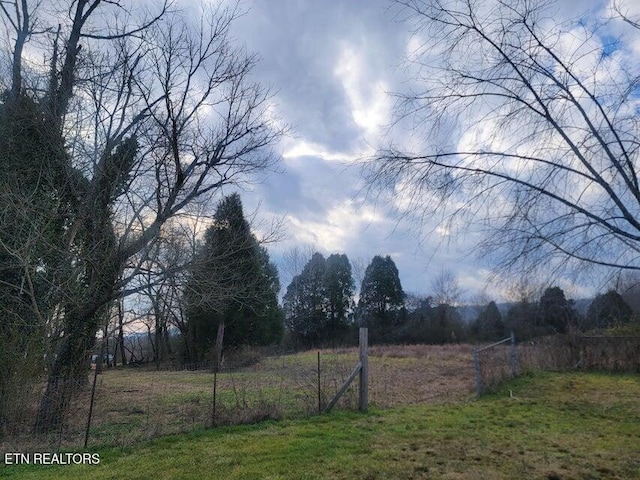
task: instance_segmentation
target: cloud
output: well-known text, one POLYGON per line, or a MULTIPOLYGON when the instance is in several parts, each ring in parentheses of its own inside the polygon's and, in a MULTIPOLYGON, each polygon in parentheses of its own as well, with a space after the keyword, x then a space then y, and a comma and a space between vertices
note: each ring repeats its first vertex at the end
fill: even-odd
POLYGON ((249 11, 238 31, 250 50, 256 50, 262 58, 255 75, 274 86, 277 92, 274 100, 279 115, 294 127, 294 135, 282 141, 279 148, 283 158, 283 173, 271 176, 254 188, 246 202, 261 203, 261 216, 278 216, 285 219, 287 240, 269 247, 275 260, 281 259, 284 252, 297 245, 315 245, 324 255, 344 251, 352 259, 361 258, 368 262, 375 254, 390 255, 396 260, 406 290, 424 292, 429 284, 430 271, 438 271, 440 258, 431 255, 442 241, 441 235, 419 243, 413 235, 415 218, 396 219, 393 204, 379 203, 364 194, 357 160, 371 153, 371 145, 377 143, 392 115, 392 102, 388 92, 400 90, 403 79, 397 68, 404 58, 409 33, 388 15, 386 1, 358 2, 269 2, 257 0, 247 3, 249 11))
POLYGON ((350 2, 340 1, 316 2, 252 0, 245 3, 249 12, 238 24, 238 37, 246 41, 249 50, 258 52, 262 59, 256 70, 257 75, 277 90, 277 102, 282 114, 294 127, 297 134, 308 142, 325 146, 334 151, 352 152, 361 149, 362 133, 372 129, 372 120, 383 124, 382 112, 385 99, 384 90, 391 82, 402 51, 407 33, 392 23, 386 12, 388 1, 350 2))
POLYGON ((384 81, 369 77, 372 72, 368 71, 365 64, 366 60, 362 47, 345 43, 342 49, 334 74, 340 81, 344 89, 349 102, 352 118, 355 123, 362 131, 365 138, 374 138, 380 134, 383 127, 390 122, 391 115, 390 101, 387 93, 388 87, 384 81))
MULTIPOLYGON (((463 224, 441 225, 448 212, 443 210, 420 212, 407 207, 416 207, 408 201, 415 192, 405 185, 398 185, 393 195, 386 201, 365 195, 357 163, 369 154, 385 135, 387 125, 393 121, 393 98, 388 93, 404 91, 415 85, 410 72, 398 67, 426 41, 419 32, 411 32, 387 0, 356 1, 330 0, 321 2, 290 0, 248 0, 243 3, 249 11, 237 24, 234 33, 253 52, 257 52, 262 59, 252 74, 261 82, 274 87, 273 107, 279 118, 293 127, 293 135, 283 140, 277 147, 282 156, 283 173, 271 175, 243 196, 246 204, 261 205, 260 216, 284 218, 287 240, 270 247, 275 261, 291 247, 313 244, 323 253, 345 252, 352 258, 364 258, 367 262, 376 254, 391 254, 398 266, 406 290, 427 293, 433 275, 445 268, 452 270, 459 278, 461 286, 471 294, 484 286, 489 278, 491 258, 472 261, 473 253, 482 236, 478 231, 458 236, 463 224), (399 219, 397 210, 407 214, 399 219)), ((506 130, 488 121, 482 129, 468 129, 461 143, 503 146, 509 141, 506 130)), ((404 122, 391 138, 399 144, 418 148, 430 143, 457 142, 450 134, 438 137, 418 135, 414 125, 404 122)), ((575 0, 562 0, 558 2, 559 18, 576 16, 575 0)), ((580 5, 597 12, 606 6, 603 0, 583 0, 580 5)), ((435 58, 438 52, 431 50, 427 59, 435 58)), ((585 59, 585 68, 590 67, 592 59, 585 59)), ((494 286, 492 291, 499 291, 502 287, 494 286)), ((444 131, 453 125, 443 124, 444 131)))

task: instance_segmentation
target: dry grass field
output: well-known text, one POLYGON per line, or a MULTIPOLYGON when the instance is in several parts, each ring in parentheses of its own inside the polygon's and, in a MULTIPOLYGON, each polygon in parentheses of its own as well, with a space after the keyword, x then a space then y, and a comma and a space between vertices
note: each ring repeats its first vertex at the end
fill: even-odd
MULTIPOLYGON (((193 431, 211 426, 214 421, 213 400, 214 378, 212 371, 178 371, 158 370, 148 367, 108 369, 98 376, 89 440, 89 445, 129 446, 160 435, 193 431)), ((320 389, 318 389, 318 351, 288 355, 264 357, 249 366, 235 366, 232 358, 217 376, 215 425, 244 424, 267 419, 299 418, 315 414, 328 404, 358 361, 358 350, 354 349, 320 350, 320 389)), ((385 408, 421 404, 439 404, 463 401, 473 394, 474 383, 472 347, 467 345, 422 346, 375 346, 370 348, 370 401, 373 407, 385 408)), ((74 402, 70 415, 64 419, 62 429, 44 437, 31 437, 27 419, 14 427, 14 432, 24 431, 24 435, 15 435, 3 442, 2 449, 8 451, 44 445, 48 448, 77 448, 83 445, 90 401, 90 389, 85 389, 74 402)), ((350 410, 357 408, 357 386, 353 385, 338 404, 337 409, 350 410)))
POLYGON ((473 393, 475 388, 472 349, 472 345, 456 345, 375 346, 370 349, 370 395, 372 403, 381 407, 391 407, 407 405, 456 402, 466 399, 473 393))

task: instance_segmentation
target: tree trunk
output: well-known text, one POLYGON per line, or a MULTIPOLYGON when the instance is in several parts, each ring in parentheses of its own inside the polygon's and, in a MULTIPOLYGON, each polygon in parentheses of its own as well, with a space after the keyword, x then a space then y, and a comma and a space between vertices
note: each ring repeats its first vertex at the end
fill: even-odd
POLYGON ((103 320, 108 313, 108 306, 114 297, 115 289, 122 268, 118 258, 112 228, 100 216, 88 217, 84 246, 91 254, 94 261, 87 270, 83 287, 78 284, 74 297, 80 300, 74 304, 67 306, 64 318, 64 327, 65 335, 48 377, 47 386, 38 410, 34 431, 41 433, 59 425, 67 411, 71 397, 83 386, 88 386, 88 372, 90 364, 91 353, 95 343, 96 334, 103 320))
POLYGON ((98 326, 96 321, 84 322, 84 317, 79 309, 70 309, 65 318, 65 326, 68 332, 65 337, 56 357, 48 377, 47 386, 38 410, 35 425, 35 433, 44 433, 60 426, 69 406, 69 401, 75 393, 88 384, 87 365, 95 340, 95 336, 98 326))

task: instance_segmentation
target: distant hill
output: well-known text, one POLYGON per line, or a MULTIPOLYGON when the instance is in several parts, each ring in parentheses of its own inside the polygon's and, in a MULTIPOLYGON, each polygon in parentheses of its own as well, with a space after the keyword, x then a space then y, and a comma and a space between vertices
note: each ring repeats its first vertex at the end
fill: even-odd
POLYGON ((583 316, 586 316, 588 309, 591 304, 593 300, 593 298, 584 298, 586 299, 581 299, 575 300, 575 308, 578 313, 583 316))
POLYGON ((636 313, 640 313, 640 285, 635 285, 622 294, 623 297, 626 302, 632 309, 636 313))
MULTIPOLYGON (((465 305, 457 308, 458 313, 464 322, 469 323, 475 320, 486 305, 465 305)), ((590 305, 594 298, 584 298, 576 300, 574 305, 576 310, 581 316, 585 316, 590 305)), ((506 316, 510 308, 517 304, 514 302, 506 302, 497 304, 498 309, 503 317, 506 316)), ((635 311, 640 312, 640 293, 635 298, 635 299, 638 310, 635 311)), ((627 299, 628 304, 633 307, 627 299)))
POLYGON ((461 306, 456 309, 462 320, 466 323, 470 323, 476 320, 480 313, 487 305, 464 305, 466 306, 461 306))

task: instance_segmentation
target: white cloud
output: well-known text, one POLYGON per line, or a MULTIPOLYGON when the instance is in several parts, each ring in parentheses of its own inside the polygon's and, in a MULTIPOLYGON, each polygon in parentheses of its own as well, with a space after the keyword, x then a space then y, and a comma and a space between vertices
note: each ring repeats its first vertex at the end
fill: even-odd
POLYGON ((326 146, 302 139, 286 142, 283 146, 283 150, 282 157, 285 159, 293 159, 301 157, 317 157, 327 161, 347 162, 357 160, 359 156, 345 152, 333 151, 329 150, 326 146))
POLYGON ((363 130, 366 138, 371 139, 375 138, 381 133, 381 129, 389 122, 391 110, 388 93, 388 87, 384 81, 379 78, 371 78, 373 71, 367 64, 366 53, 373 54, 374 52, 366 50, 362 47, 349 44, 344 44, 333 73, 340 81, 344 89, 350 104, 353 121, 363 130))
MULTIPOLYGON (((387 93, 417 86, 404 69, 395 68, 421 48, 427 59, 438 57, 439 51, 425 43, 426 32, 410 33, 410 26, 389 14, 387 0, 360 2, 316 2, 248 0, 249 13, 241 20, 240 37, 263 57, 255 72, 256 78, 276 88, 277 109, 285 122, 293 127, 296 137, 285 139, 280 145, 285 173, 268 179, 254 189, 254 196, 263 200, 261 214, 285 217, 289 239, 274 247, 274 251, 282 252, 295 245, 314 244, 322 253, 345 252, 351 257, 369 259, 376 254, 391 254, 397 262, 405 289, 424 292, 428 287, 431 273, 445 267, 455 270, 466 290, 472 291, 484 287, 489 272, 476 266, 490 268, 491 259, 486 258, 474 263, 469 253, 480 238, 472 234, 458 235, 465 227, 458 222, 439 224, 438 220, 447 219, 451 209, 465 208, 465 199, 446 208, 433 196, 420 197, 421 202, 434 209, 417 211, 413 196, 422 193, 399 183, 387 200, 374 207, 375 199, 357 200, 361 183, 355 169, 340 168, 371 153, 371 145, 376 145, 392 120, 393 100, 387 93), (395 215, 398 210, 407 214, 400 219, 395 215)), ((394 143, 413 151, 445 144, 468 151, 478 147, 500 149, 516 148, 512 143, 527 136, 526 129, 510 131, 490 119, 491 105, 487 105, 484 111, 460 111, 465 127, 484 114, 480 128, 461 128, 466 134, 459 136, 453 121, 443 123, 441 130, 426 135, 408 120, 392 132, 394 143)), ((560 0, 561 18, 575 17, 586 6, 600 10, 604 2, 597 0, 581 0, 577 11, 576 0, 560 0)), ((538 135, 528 132, 531 136, 517 152, 524 153, 540 146, 538 135)), ((475 205, 469 208, 492 208, 492 215, 499 216, 503 211, 495 204, 475 205)), ((595 57, 586 57, 582 60, 585 71, 594 66, 595 57)), ((429 76, 431 64, 427 61, 422 73, 426 81, 438 79, 429 76)), ((525 164, 513 163, 505 168, 525 169, 525 164)), ((554 147, 556 140, 547 138, 546 148, 554 147)), ((598 74, 605 74, 614 71, 606 66, 598 74)))
MULTIPOLYGON (((358 207, 356 203, 351 200, 346 200, 332 207, 321 220, 313 221, 293 215, 287 215, 286 219, 290 225, 289 231, 295 244, 312 244, 317 245, 327 253, 344 252, 354 248, 358 248, 359 242, 363 239, 362 235, 367 228, 374 224, 387 223, 380 213, 370 206, 358 207)), ((362 245, 361 249, 369 246, 362 245)))

